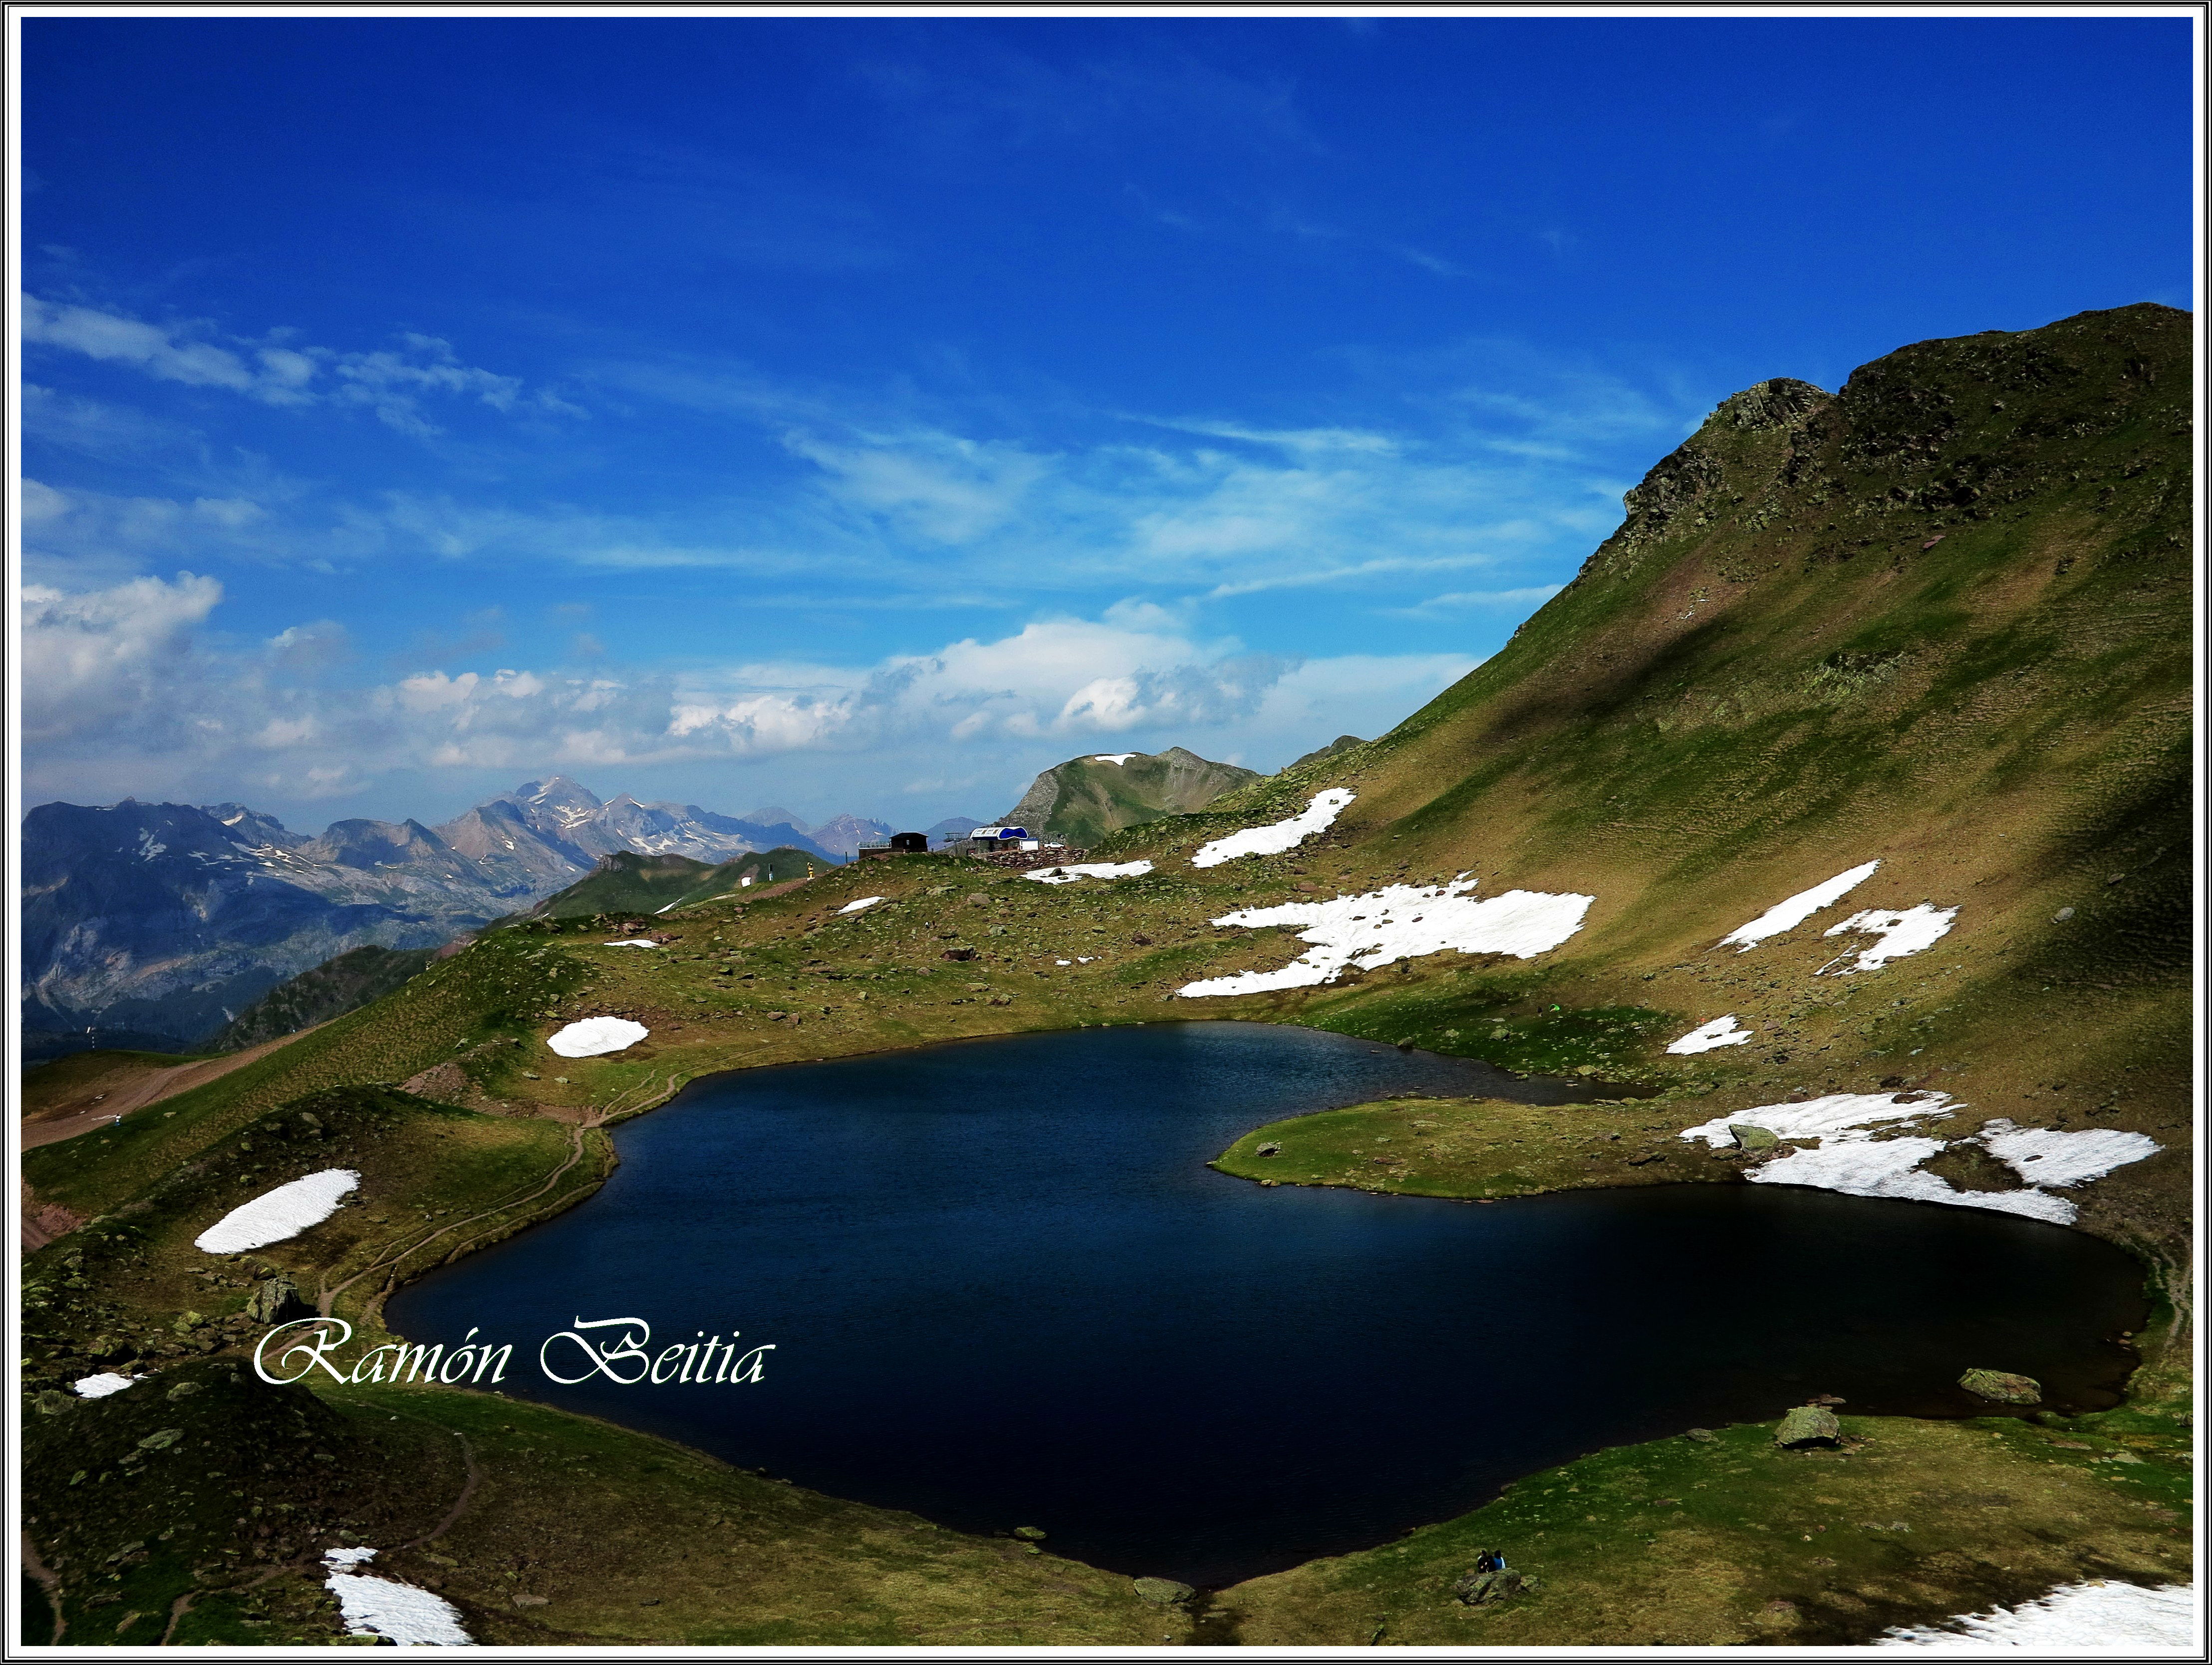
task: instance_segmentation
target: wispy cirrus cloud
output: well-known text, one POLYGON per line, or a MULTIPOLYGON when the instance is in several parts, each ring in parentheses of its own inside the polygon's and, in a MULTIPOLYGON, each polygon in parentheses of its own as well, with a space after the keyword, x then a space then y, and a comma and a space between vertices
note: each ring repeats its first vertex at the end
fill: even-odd
POLYGON ((1381 609, 1388 616, 1417 618, 1433 617, 1451 612, 1483 608, 1527 609, 1540 605, 1564 589, 1564 586, 1557 583, 1505 589, 1455 592, 1436 595, 1408 606, 1381 609))
POLYGON ((345 351, 293 343, 288 331, 274 331, 261 342, 222 336, 204 319, 155 324, 83 304, 48 301, 27 293, 22 298, 24 343, 132 368, 156 380, 228 391, 267 405, 364 407, 389 427, 422 437, 442 431, 422 412, 424 398, 437 394, 473 401, 497 411, 581 416, 581 410, 544 389, 529 392, 522 380, 463 363, 449 342, 424 333, 400 331, 393 346, 367 351, 345 351))

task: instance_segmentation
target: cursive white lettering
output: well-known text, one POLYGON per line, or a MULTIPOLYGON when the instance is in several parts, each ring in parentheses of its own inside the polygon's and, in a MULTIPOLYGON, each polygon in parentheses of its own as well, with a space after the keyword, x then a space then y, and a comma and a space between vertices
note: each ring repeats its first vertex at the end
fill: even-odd
POLYGON ((344 1320, 319 1316, 295 1320, 273 1328, 257 1343, 253 1355, 254 1369, 262 1380, 275 1385, 289 1385, 301 1379, 319 1365, 336 1381, 343 1382, 348 1378, 324 1356, 350 1340, 353 1328, 344 1320), (307 1356, 290 1376, 271 1376, 264 1365, 264 1353, 270 1343, 284 1332, 314 1326, 313 1336, 296 1338, 276 1356, 276 1363, 281 1370, 303 1352, 307 1356))
POLYGON ((652 1364, 641 1345, 651 1339, 651 1326, 641 1318, 623 1317, 587 1322, 577 1318, 573 1330, 558 1333, 540 1346, 541 1369, 550 1380, 571 1386, 588 1379, 596 1371, 623 1385, 633 1385, 641 1380, 652 1364), (565 1340, 573 1342, 583 1351, 589 1366, 578 1376, 566 1377, 553 1371, 545 1354, 554 1343, 565 1340), (595 1345, 578 1332, 624 1326, 616 1341, 595 1345), (617 1372, 616 1364, 636 1361, 636 1371, 626 1376, 617 1372))

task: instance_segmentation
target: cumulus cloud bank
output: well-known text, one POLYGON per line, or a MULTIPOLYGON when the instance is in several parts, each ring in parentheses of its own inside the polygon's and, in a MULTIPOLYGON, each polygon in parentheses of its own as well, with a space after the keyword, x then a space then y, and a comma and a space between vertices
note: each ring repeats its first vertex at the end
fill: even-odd
POLYGON ((1281 722, 1297 733, 1360 690, 1407 705, 1462 673, 1472 662, 1449 655, 1304 660, 1243 652, 1234 640, 1200 641, 1158 608, 1118 609, 1102 620, 1039 620, 996 641, 971 638, 858 669, 805 663, 739 665, 688 673, 547 667, 425 671, 365 686, 337 687, 318 678, 350 659, 345 632, 327 620, 300 624, 246 648, 212 643, 201 630, 223 596, 216 580, 185 573, 74 593, 40 585, 24 591, 27 773, 34 791, 159 793, 192 781, 204 791, 323 798, 356 790, 380 773, 404 769, 524 769, 760 758, 797 753, 928 755, 970 743, 1030 742, 1073 750, 1140 727, 1195 733, 1281 722))

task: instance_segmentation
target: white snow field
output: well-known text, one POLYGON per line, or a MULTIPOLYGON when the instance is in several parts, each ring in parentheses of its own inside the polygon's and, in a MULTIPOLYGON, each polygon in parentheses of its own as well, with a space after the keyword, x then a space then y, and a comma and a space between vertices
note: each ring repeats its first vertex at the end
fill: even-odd
POLYGON ((1026 871, 1022 876, 1026 879, 1048 884, 1074 884, 1085 878, 1107 879, 1144 875, 1153 871, 1153 864, 1147 859, 1122 864, 1091 863, 1026 871))
POLYGON ((322 1222, 336 1211, 343 1197, 357 1187, 361 1176, 356 1170, 331 1168, 276 1188, 231 1211, 195 1240, 197 1248, 214 1255, 237 1254, 290 1238, 322 1222))
POLYGON ((2087 1129, 2075 1132, 2017 1128, 2008 1119, 1984 1123, 1978 1141, 2032 1186, 2068 1188, 2100 1177, 2114 1169, 2149 1157, 2164 1148, 2144 1134, 2118 1130, 2087 1129))
POLYGON ((1883 1649, 1911 1649, 1939 1653, 1978 1654, 2002 1651, 2065 1657, 2081 1650, 2117 1656, 2200 1657, 2193 1587, 2178 1584, 2154 1587, 2100 1581, 2062 1587, 2033 1601, 1954 1619, 1941 1626, 1891 1629, 1870 1645, 1883 1649))
POLYGON ((1721 939, 1719 945, 1737 945, 1740 951, 1747 951, 1763 939, 1789 931, 1820 910, 1830 905, 1874 873, 1881 864, 1878 859, 1856 866, 1777 904, 1761 915, 1721 939))
POLYGON ((1117 754, 1105 754, 1095 755, 1089 760, 1097 763, 1111 763, 1118 766, 1125 765, 1128 759, 1137 754, 1130 752, 1117 754))
POLYGON ((1713 1020, 1695 1029, 1668 1045, 1666 1052, 1676 1054, 1695 1054, 1725 1046, 1747 1043, 1754 1038, 1752 1031, 1741 1028, 1735 1016, 1731 1014, 1713 1020))
POLYGON ((1232 913, 1212 921, 1215 925, 1243 927, 1299 926, 1298 939, 1314 945, 1301 957, 1273 971, 1251 971, 1195 981, 1176 991, 1182 997, 1231 995, 1333 982, 1348 963, 1366 969, 1449 950, 1469 953, 1503 953, 1526 959, 1556 947, 1578 931, 1593 896, 1511 890, 1480 902, 1468 895, 1477 882, 1463 874, 1447 885, 1433 886, 1391 885, 1375 892, 1312 902, 1295 902, 1232 913))
POLYGON ((1832 938, 1848 931, 1876 934, 1881 940, 1859 952, 1855 963, 1835 975, 1878 969, 1891 960, 1921 952, 1948 933, 1960 908, 1954 907, 1941 910, 1925 902, 1903 911, 1867 910, 1853 915, 1822 934, 1832 938))
POLYGON ((1192 857, 1193 866, 1206 869, 1247 855, 1279 854, 1292 848, 1310 834, 1327 829, 1357 795, 1346 788, 1331 788, 1316 794, 1301 814, 1279 823, 1241 830, 1206 844, 1192 857))
POLYGON ((1981 1144, 2020 1174, 2031 1188, 1999 1192, 1962 1191, 1938 1175, 1922 1170, 1921 1164, 1947 1147, 1947 1141, 1924 1136, 1877 1137, 1884 1124, 1949 1115, 1957 1107, 1945 1093, 1835 1094, 1800 1103, 1762 1106, 1723 1115, 1681 1132, 1682 1139, 1702 1139, 1715 1147, 1733 1142, 1731 1125, 1764 1127, 1784 1141, 1816 1140, 1813 1148, 1790 1150, 1748 1170, 1753 1182, 1801 1185, 1850 1194, 1927 1201, 2009 1212, 2060 1224, 2072 1224, 2079 1212, 2075 1202, 2041 1187, 2076 1185, 2163 1148, 2142 1135, 2100 1129, 2071 1133, 2046 1129, 2019 1130, 2005 1121, 1988 1122, 1974 1139, 1950 1142, 1981 1144))
POLYGON ((398 1645, 466 1646, 476 1645, 462 1625, 456 1607, 434 1593, 394 1581, 348 1571, 375 1557, 375 1549, 359 1547, 331 1550, 325 1555, 325 1585, 338 1598, 342 1617, 351 1636, 374 1634, 387 1638, 398 1645))
POLYGON ((660 945, 652 939, 629 939, 605 942, 601 945, 614 946, 635 947, 651 949, 656 948, 660 945))
POLYGON ((111 1372, 104 1372, 76 1380, 72 1384, 73 1390, 80 1396, 90 1399, 105 1397, 128 1389, 143 1377, 111 1372))
POLYGON ((886 899, 879 895, 856 899, 836 910, 838 915, 842 915, 856 914, 886 899))
POLYGON ((623 1050, 645 1038, 650 1030, 645 1026, 626 1019, 602 1017, 573 1022, 550 1036, 547 1044, 551 1050, 564 1057, 587 1057, 623 1050))

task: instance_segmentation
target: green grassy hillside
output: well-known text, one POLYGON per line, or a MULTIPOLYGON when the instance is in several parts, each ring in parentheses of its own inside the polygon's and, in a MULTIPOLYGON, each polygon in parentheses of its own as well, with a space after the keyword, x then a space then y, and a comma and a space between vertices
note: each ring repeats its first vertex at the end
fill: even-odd
POLYGON ((393 991, 433 961, 434 949, 394 950, 371 945, 351 950, 283 983, 243 1012, 205 1043, 212 1052, 238 1051, 287 1036, 358 1008, 393 991))
POLYGON ((809 853, 784 846, 721 864, 710 864, 673 854, 651 856, 621 851, 602 858, 592 874, 535 906, 529 917, 550 919, 622 914, 657 915, 740 891, 750 884, 762 886, 810 878, 831 870, 833 865, 809 853))
POLYGON ((1240 787, 1261 778, 1254 771, 1205 759, 1178 746, 1159 754, 1108 753, 1078 757, 1042 773, 1003 822, 1079 848, 1090 848, 1112 832, 1203 808, 1240 787))
MULTIPOLYGON (((1187 813, 1097 832, 1093 860, 1150 862, 1142 876, 1050 885, 959 858, 921 855, 736 891, 679 869, 593 875, 561 911, 493 931, 374 1004, 115 1127, 29 1153, 32 1194, 94 1221, 32 1259, 43 1303, 27 1366, 38 1389, 129 1347, 168 1361, 180 1302, 222 1323, 179 1241, 226 1196, 318 1155, 285 1133, 310 1094, 337 1094, 351 1163, 387 1218, 348 1210, 274 1259, 374 1322, 364 1291, 586 1193, 605 1161, 599 1126, 649 1108, 697 1074, 969 1036, 1204 1016, 1304 1024, 1589 1080, 1592 1103, 1546 1109, 1452 1100, 1356 1107, 1255 1130, 1219 1165, 1254 1179, 1498 1198, 1569 1186, 1736 1180, 1741 1166, 1680 1142, 1683 1127, 1796 1097, 1929 1088, 1952 1095, 1939 1136, 1970 1135, 1988 1121, 2148 1133, 2163 1149, 2071 1191, 2083 1228, 2136 1251, 2160 1302, 2130 1404, 2046 1450, 2032 1430, 1865 1419, 1871 1456, 1758 1459, 1764 1433, 1726 1430, 1716 1472, 1681 1479, 1696 1454, 1627 1447, 1406 1541, 1225 1591, 1177 1636, 1248 1643, 1852 1641, 2063 1576, 2180 1577, 2191 1296, 2191 319, 2149 305, 1905 349, 1862 369, 1838 392, 1769 382, 1732 398, 1628 496, 1628 520, 1505 649, 1386 736, 1316 756, 1187 813), (1285 967, 1309 948, 1297 927, 1221 924, 1234 912, 1465 876, 1483 898, 1516 889, 1592 898, 1574 934, 1532 957, 1430 951, 1308 986, 1201 1000, 1178 992, 1195 981, 1285 967), (1469 1547, 1510 1531, 1552 1558, 1540 1599, 1478 1613, 1447 1595, 1469 1547), (1932 947, 1843 977, 1825 930, 1848 911, 1955 908, 1932 947), (1786 1543, 1968 1491, 2015 1498, 2014 1514, 1925 1505, 1907 1551, 1876 1538, 1801 1565, 1786 1543), (1204 842, 1296 814, 1327 787, 1354 794, 1334 824, 1280 853, 1195 865, 1204 842), (1788 896, 1878 860, 1850 901, 1740 954, 1720 939, 1788 896), (646 1024, 647 1042, 601 1059, 556 1060, 544 1042, 560 1024, 605 1013, 646 1024), (1728 1013, 1754 1042, 1684 1056, 1668 1042, 1728 1013), (602 945, 651 908, 656 950, 602 945), (2069 1454, 2120 1443, 2155 1476, 2069 1454), (1714 1493, 1678 1516, 1651 1492, 1679 1483, 1714 1493), (1385 1123, 1407 1159, 1370 1159, 1385 1123)), ((925 1614, 878 1525, 828 1528, 802 1552, 841 1594, 760 1601, 706 1575, 684 1585, 693 1640, 1144 1639, 1110 1602, 997 1632, 999 1586, 955 1578, 925 1614)), ((441 1391, 408 1411, 469 1435, 498 1484, 556 1496, 548 1465, 598 1438, 581 1422, 441 1391)), ((624 1569, 694 1552, 694 1483, 641 1461, 625 1496, 665 1498, 622 1540, 624 1569)), ((547 1639, 672 1635, 599 1617, 547 1639)), ((468 1561, 450 1588, 493 1589, 468 1561)))

